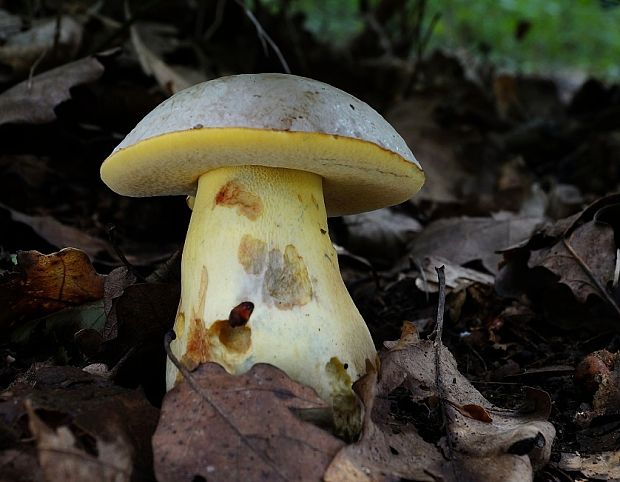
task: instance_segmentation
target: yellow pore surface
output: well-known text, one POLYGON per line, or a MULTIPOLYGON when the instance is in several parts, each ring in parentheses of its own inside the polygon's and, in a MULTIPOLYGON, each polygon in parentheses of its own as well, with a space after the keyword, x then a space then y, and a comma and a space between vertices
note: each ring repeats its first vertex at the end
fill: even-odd
POLYGON ((368 211, 403 202, 415 194, 424 183, 424 174, 418 165, 373 143, 353 138, 320 133, 294 132, 246 128, 198 128, 187 131, 174 132, 140 141, 133 146, 116 151, 101 165, 101 177, 108 186, 117 193, 130 196, 181 195, 195 195, 198 178, 206 172, 219 167, 252 165, 293 169, 317 174, 323 178, 323 188, 328 215, 332 216, 368 211))

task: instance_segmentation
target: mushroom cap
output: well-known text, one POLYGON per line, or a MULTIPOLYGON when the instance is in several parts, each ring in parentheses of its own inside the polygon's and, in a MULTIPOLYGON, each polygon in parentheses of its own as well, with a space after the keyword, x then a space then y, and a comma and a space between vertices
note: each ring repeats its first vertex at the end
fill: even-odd
POLYGON ((119 194, 138 197, 162 195, 195 195, 198 178, 207 171, 226 166, 257 165, 314 172, 322 177, 327 213, 331 216, 364 212, 404 202, 419 190, 424 181, 424 172, 403 139, 385 119, 367 104, 339 89, 315 80, 286 74, 267 73, 229 76, 195 85, 176 94, 162 103, 139 122, 101 166, 101 177, 110 188, 119 194))

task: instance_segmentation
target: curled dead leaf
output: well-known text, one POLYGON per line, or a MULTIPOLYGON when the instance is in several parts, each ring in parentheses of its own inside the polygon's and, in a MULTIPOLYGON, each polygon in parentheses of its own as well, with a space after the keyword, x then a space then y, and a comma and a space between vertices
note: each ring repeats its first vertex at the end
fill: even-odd
POLYGON ((76 306, 91 301, 99 300, 103 297, 104 277, 96 273, 86 253, 73 248, 67 248, 55 253, 44 255, 36 251, 25 251, 17 254, 17 266, 14 272, 7 274, 0 283, 0 326, 7 327, 18 321, 43 316, 71 306, 76 306))
POLYGON ((40 419, 36 414, 30 402, 26 400, 26 407, 28 415, 30 431, 36 439, 39 463, 47 480, 53 481, 74 480, 88 480, 92 482, 124 482, 130 480, 132 471, 132 463, 129 444, 121 438, 112 441, 96 440, 96 448, 97 456, 90 454, 78 446, 76 438, 68 427, 63 426, 53 429, 40 419))
MULTIPOLYGON (((0 451, 0 463, 8 463, 8 469, 21 467, 23 471, 19 478, 7 480, 39 480, 58 481, 88 480, 92 482, 125 481, 145 482, 153 479, 150 441, 157 422, 158 412, 139 391, 119 387, 103 377, 93 375, 74 367, 46 366, 32 366, 27 375, 0 394, 0 423, 3 432, 15 434, 14 449, 0 451), (23 455, 15 459, 12 454, 16 450, 23 455), (31 460, 30 466, 25 465, 24 460, 31 460)), ((0 481, 6 472, 4 465, 0 465, 0 481)))
POLYGON ((71 60, 77 52, 81 44, 83 29, 82 25, 70 16, 63 15, 37 21, 28 29, 23 31, 20 29, 14 32, 0 47, 0 61, 5 70, 9 70, 11 75, 3 74, 4 80, 22 78, 28 74, 33 65, 41 63, 45 65, 62 63, 71 60))
POLYGON ((440 219, 431 223, 420 233, 416 235, 412 245, 411 256, 417 260, 422 260, 427 257, 439 257, 447 260, 452 264, 460 265, 480 259, 486 269, 496 274, 501 257, 496 251, 528 239, 541 222, 541 218, 533 217, 521 217, 507 214, 502 216, 483 218, 468 217, 440 219))
POLYGON ((56 119, 55 108, 63 102, 71 98, 70 89, 75 86, 95 81, 103 74, 104 68, 96 57, 92 56, 69 63, 35 76, 31 79, 22 82, 0 94, 0 125, 11 123, 25 123, 38 124, 50 122, 56 119))
POLYGON ((370 373, 356 383, 355 387, 366 408, 363 433, 360 442, 343 448, 326 471, 325 480, 329 482, 353 481, 358 473, 365 474, 367 480, 390 480, 397 477, 426 481, 447 480, 530 481, 534 470, 548 461, 555 433, 553 426, 546 421, 550 404, 548 394, 544 404, 537 398, 534 411, 524 412, 501 409, 492 405, 458 371, 455 360, 446 348, 431 341, 422 340, 410 329, 405 329, 403 339, 389 344, 390 351, 383 354, 380 374, 370 373), (438 443, 426 440, 420 435, 416 426, 408 421, 398 423, 389 402, 389 395, 398 389, 405 392, 408 399, 415 403, 425 403, 427 409, 433 409, 438 399, 443 408, 447 433, 438 443), (438 351, 440 375, 437 377, 435 355, 438 351), (444 380, 440 391, 436 380, 444 380), (442 394, 446 397, 442 405, 442 394))

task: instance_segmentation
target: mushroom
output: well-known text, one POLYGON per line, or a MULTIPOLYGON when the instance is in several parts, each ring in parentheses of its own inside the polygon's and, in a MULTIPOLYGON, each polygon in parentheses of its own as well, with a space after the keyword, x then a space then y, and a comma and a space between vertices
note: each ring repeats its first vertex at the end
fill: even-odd
MULTIPOLYGON (((328 234, 327 217, 363 212, 403 202, 419 190, 424 180, 423 172, 403 139, 379 114, 362 101, 325 83, 297 76, 280 74, 252 74, 226 77, 195 85, 172 96, 147 115, 101 165, 101 178, 113 191, 126 196, 194 195, 192 214, 182 258, 182 292, 174 327, 177 336, 171 347, 174 354, 190 369, 204 362, 217 362, 232 374, 243 373, 260 361, 277 366, 294 379, 315 389, 322 398, 332 403, 337 410, 351 405, 351 383, 366 372, 366 360, 375 361, 376 351, 368 329, 350 297, 340 275, 337 256, 328 234)), ((167 369, 167 388, 171 388, 181 376, 169 361, 167 369)))

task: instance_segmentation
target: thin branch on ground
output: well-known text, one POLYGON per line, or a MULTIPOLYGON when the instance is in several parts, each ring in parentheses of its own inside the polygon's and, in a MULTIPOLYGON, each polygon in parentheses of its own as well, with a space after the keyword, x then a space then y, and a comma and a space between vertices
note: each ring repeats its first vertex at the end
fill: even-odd
POLYGON ((203 41, 205 42, 211 39, 211 38, 216 32, 219 28, 223 20, 224 12, 224 8, 226 4, 226 0, 218 0, 216 6, 215 12, 215 16, 211 24, 206 30, 203 35, 203 41))
MULTIPOLYGON (((449 460, 453 460, 453 442, 448 424, 448 416, 446 406, 448 402, 441 372, 441 365, 443 345, 442 341, 444 318, 446 293, 445 266, 438 267, 440 268, 435 268, 438 276, 439 286, 438 305, 436 319, 436 325, 434 333, 435 355, 435 381, 437 389, 441 411, 443 423, 446 430, 447 452, 446 456, 449 460)), ((451 470, 455 470, 454 464, 450 464, 451 470)), ((459 480, 456 473, 454 473, 455 480, 459 480)))
POLYGON ((235 0, 235 2, 243 9, 245 14, 255 27, 257 32, 258 37, 267 56, 268 52, 267 44, 269 45, 276 55, 282 66, 286 74, 292 74, 289 66, 279 48, 267 33, 253 13, 245 4, 242 0, 235 0))
POLYGON ((115 234, 116 230, 116 225, 107 225, 107 231, 108 237, 114 251, 117 256, 123 264, 136 278, 142 282, 146 282, 146 280, 138 271, 128 260, 118 245, 115 234))

